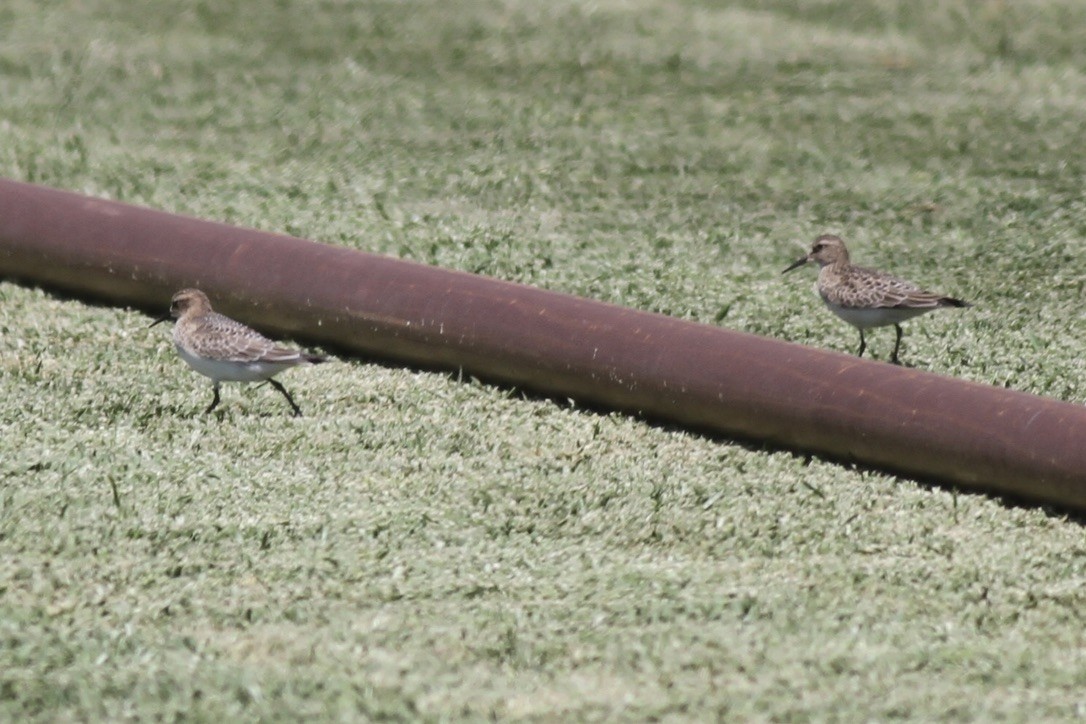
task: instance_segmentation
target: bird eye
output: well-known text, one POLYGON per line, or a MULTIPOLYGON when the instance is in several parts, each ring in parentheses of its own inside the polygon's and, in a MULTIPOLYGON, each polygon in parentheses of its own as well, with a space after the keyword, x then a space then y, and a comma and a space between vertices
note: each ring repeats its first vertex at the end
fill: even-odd
POLYGON ((824 245, 820 243, 815 245, 814 246, 812 250, 812 251, 816 253, 821 251, 822 249, 823 251, 824 245))

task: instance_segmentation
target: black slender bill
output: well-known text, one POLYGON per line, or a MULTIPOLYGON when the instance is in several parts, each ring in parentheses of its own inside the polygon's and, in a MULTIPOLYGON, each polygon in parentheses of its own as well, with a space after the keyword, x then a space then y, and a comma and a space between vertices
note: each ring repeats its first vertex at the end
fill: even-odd
POLYGON ((807 263, 809 260, 807 256, 804 256, 794 262, 784 270, 781 274, 789 272, 807 263))

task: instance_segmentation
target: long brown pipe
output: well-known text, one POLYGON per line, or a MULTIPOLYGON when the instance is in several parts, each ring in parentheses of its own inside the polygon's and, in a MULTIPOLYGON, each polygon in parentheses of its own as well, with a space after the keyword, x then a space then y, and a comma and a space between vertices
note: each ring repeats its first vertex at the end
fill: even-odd
POLYGON ((0 179, 0 275, 88 298, 164 311, 172 292, 187 285, 203 288, 222 311, 269 332, 429 367, 461 369, 473 375, 729 435, 827 455, 917 477, 1086 510, 1086 407, 950 378, 473 275, 0 179))

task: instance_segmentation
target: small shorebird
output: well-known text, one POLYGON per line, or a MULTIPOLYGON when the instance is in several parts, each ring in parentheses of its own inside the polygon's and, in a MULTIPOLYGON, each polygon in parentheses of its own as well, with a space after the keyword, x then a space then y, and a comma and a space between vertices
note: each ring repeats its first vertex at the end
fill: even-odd
POLYGON ((280 346, 247 326, 214 311, 206 294, 196 289, 184 289, 173 295, 169 313, 151 324, 152 327, 171 318, 177 319, 171 335, 180 357, 194 370, 213 381, 214 397, 204 414, 211 412, 218 404, 220 383, 226 381, 249 382, 266 381, 285 396, 297 417, 302 412, 287 390, 273 376, 291 367, 307 363, 314 364, 326 361, 325 357, 280 346))
POLYGON ((893 325, 896 331, 896 342, 891 358, 892 363, 899 364, 898 353, 902 336, 901 322, 941 307, 970 307, 968 303, 955 298, 925 291, 913 283, 882 272, 851 265, 845 244, 839 236, 823 235, 815 239, 810 252, 793 263, 781 273, 786 273, 809 262, 817 262, 820 267, 817 284, 817 289, 826 306, 838 316, 858 329, 861 341, 858 356, 862 356, 866 346, 863 330, 875 327, 893 325))

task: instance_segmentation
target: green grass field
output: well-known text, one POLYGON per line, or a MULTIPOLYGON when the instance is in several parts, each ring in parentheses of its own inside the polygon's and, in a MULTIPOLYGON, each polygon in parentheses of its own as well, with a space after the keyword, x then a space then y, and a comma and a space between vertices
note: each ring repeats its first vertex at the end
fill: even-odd
MULTIPOLYGON (((1080 518, 545 401, 466 379, 347 360, 282 376, 308 416, 295 420, 274 389, 227 386, 217 413, 204 417, 210 386, 176 359, 166 331, 132 310, 96 307, 0 282, 0 720, 712 720, 1059 720, 1086 716, 1086 538, 1080 518)), ((728 2, 337 1, 275 2, 14 0, 0 6, 0 175, 479 273, 849 353, 857 336, 816 301, 812 270, 779 275, 816 233, 842 233, 858 262, 891 270, 977 305, 909 323, 901 356, 919 368, 1078 402, 1086 399, 1082 305, 1086 224, 1086 5, 1076 0, 759 0, 728 2)), ((868 335, 874 357, 890 354, 892 330, 868 335)))

